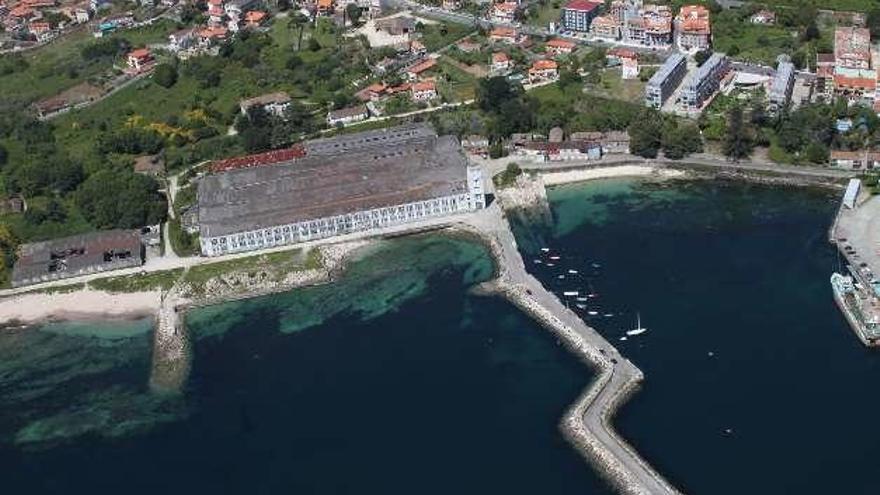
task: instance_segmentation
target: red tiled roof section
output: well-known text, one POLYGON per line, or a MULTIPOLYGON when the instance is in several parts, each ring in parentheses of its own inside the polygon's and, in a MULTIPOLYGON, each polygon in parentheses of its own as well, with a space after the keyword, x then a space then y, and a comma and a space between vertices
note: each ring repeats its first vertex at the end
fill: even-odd
POLYGON ((564 8, 569 10, 573 10, 590 12, 598 8, 602 5, 601 3, 587 0, 571 0, 566 4, 564 8))
POLYGON ((573 49, 576 45, 575 43, 564 39, 555 38, 547 42, 546 45, 548 47, 563 49, 573 49))
POLYGON ((277 150, 256 154, 216 161, 211 164, 210 169, 213 172, 222 172, 235 169, 241 169, 283 163, 287 163, 306 156, 307 152, 303 145, 298 145, 293 147, 285 149, 277 150))

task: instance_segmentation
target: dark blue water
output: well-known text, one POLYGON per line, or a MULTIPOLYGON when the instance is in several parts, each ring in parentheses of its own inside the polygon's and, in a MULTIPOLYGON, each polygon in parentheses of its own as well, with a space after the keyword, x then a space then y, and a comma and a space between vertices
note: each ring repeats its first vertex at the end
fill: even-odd
POLYGON ((807 189, 784 190, 740 183, 691 182, 665 186, 641 182, 616 180, 557 188, 551 194, 554 225, 518 225, 520 243, 535 274, 558 291, 585 288, 599 294, 580 312, 643 370, 647 381, 616 421, 620 430, 646 458, 685 492, 700 494, 880 494, 875 460, 880 459, 880 434, 873 421, 880 408, 880 354, 863 348, 835 307, 827 280, 837 259, 825 236, 838 201, 837 194, 807 189), (618 338, 635 326, 637 311, 648 333, 621 342, 618 338), (549 255, 561 256, 556 267, 546 267, 549 255))
POLYGON ((143 322, 127 330, 77 326, 58 326, 0 335, 0 404, 0 458, 4 494, 83 493, 230 493, 382 493, 507 493, 600 494, 608 491, 558 432, 559 417, 590 380, 590 372, 535 323, 502 300, 468 295, 465 289, 490 275, 490 263, 484 250, 473 244, 438 236, 394 241, 356 264, 338 284, 208 308, 191 314, 187 321, 195 337, 193 373, 185 393, 179 398, 155 397, 145 389, 149 368, 149 336, 143 322))

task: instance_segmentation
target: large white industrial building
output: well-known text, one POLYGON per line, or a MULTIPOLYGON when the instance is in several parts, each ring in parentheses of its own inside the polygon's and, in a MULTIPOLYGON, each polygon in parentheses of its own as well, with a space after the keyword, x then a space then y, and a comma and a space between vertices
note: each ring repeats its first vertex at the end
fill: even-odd
POLYGON ((469 165, 457 139, 451 136, 439 136, 427 125, 415 124, 306 142, 306 156, 288 162, 228 171, 206 177, 199 183, 198 200, 200 240, 203 255, 210 256, 263 249, 357 232, 369 231, 435 217, 476 210, 485 207, 482 170, 469 165))

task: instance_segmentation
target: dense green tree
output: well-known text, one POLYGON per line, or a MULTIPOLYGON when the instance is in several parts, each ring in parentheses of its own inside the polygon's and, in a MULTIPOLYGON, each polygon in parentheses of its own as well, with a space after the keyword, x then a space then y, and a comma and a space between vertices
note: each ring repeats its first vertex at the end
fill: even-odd
POLYGON ((829 148, 823 144, 813 141, 806 148, 804 152, 804 157, 811 162, 817 164, 827 163, 829 158, 829 148))
POLYGON ((876 8, 871 10, 867 13, 866 22, 866 27, 870 30, 872 38, 880 37, 880 8, 876 8))
POLYGON ((160 151, 164 145, 164 141, 160 135, 154 131, 147 129, 125 127, 109 133, 102 134, 98 140, 98 150, 104 153, 141 154, 154 154, 160 151))
POLYGON ((177 69, 173 65, 165 63, 157 65, 153 74, 153 81, 157 84, 165 88, 169 88, 176 83, 178 76, 177 69))
POLYGON ((681 124, 673 122, 664 126, 661 142, 662 147, 665 157, 672 159, 680 159, 693 153, 702 152, 703 148, 702 140, 699 128, 694 123, 687 123, 681 124))
POLYGON ((630 125, 628 130, 630 135, 630 152, 639 156, 646 158, 656 158, 662 145, 663 123, 658 111, 651 109, 644 109, 630 125))
POLYGON ((517 97, 518 93, 513 87, 506 77, 500 76, 480 80, 478 85, 476 98, 478 107, 485 112, 490 113, 495 112, 504 102, 517 97))
POLYGON ((159 192, 159 184, 153 179, 127 170, 102 170, 89 177, 75 193, 75 201, 79 209, 92 226, 99 229, 122 228, 135 228, 156 223, 165 219, 166 207, 164 196, 159 192))
POLYGON ((349 3, 345 8, 345 12, 348 18, 353 26, 358 26, 359 24, 362 12, 361 8, 355 3, 349 3))
POLYGON ((730 159, 734 161, 738 161, 751 155, 754 145, 754 135, 753 131, 745 120, 741 106, 735 105, 728 111, 727 120, 727 131, 723 146, 724 154, 730 159))

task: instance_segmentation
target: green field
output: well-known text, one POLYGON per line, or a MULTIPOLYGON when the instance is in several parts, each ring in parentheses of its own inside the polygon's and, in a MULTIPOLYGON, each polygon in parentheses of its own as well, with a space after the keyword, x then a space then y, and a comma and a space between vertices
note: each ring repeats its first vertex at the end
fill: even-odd
MULTIPOLYGON (((123 58, 113 59, 104 57, 88 61, 81 54, 83 48, 98 43, 85 25, 43 47, 29 51, 22 55, 15 55, 26 62, 26 68, 0 76, 0 100, 8 102, 28 103, 51 96, 87 80, 105 75, 112 67, 115 62, 124 66, 123 58)), ((177 27, 169 21, 163 21, 144 28, 120 31, 102 39, 125 39, 134 47, 166 40, 168 34, 177 27)), ((8 59, 0 62, 0 67, 9 63, 10 56, 4 55, 8 59)))

